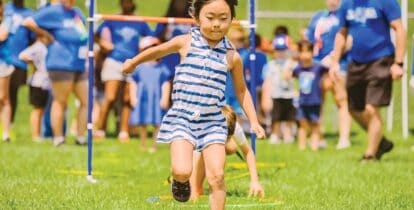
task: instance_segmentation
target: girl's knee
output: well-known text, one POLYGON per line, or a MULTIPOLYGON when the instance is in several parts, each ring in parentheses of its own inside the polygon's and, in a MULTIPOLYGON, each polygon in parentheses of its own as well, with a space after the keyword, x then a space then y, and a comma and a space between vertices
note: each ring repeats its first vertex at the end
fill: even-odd
POLYGON ((209 184, 212 189, 212 190, 217 189, 224 189, 225 187, 224 175, 224 171, 219 171, 209 175, 206 177, 209 184))
POLYGON ((172 174, 174 178, 175 179, 179 181, 185 181, 189 180, 190 177, 192 172, 192 167, 173 167, 172 170, 172 174))

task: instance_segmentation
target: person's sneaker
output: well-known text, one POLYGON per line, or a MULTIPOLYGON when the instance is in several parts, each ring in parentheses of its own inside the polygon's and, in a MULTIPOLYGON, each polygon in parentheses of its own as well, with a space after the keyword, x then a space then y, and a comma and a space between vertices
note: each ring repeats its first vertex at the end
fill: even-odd
POLYGON ((282 141, 281 141, 277 135, 273 134, 270 135, 269 143, 272 144, 281 144, 282 141))
POLYGON ((95 140, 96 139, 104 139, 106 135, 106 132, 103 130, 95 130, 93 134, 95 140))
POLYGON ((85 137, 83 136, 79 136, 78 138, 77 136, 75 143, 78 145, 86 145, 87 143, 87 141, 85 137))
POLYGON ((320 149, 324 149, 328 147, 327 141, 323 139, 319 141, 318 144, 318 148, 320 149))
POLYGON ((375 156, 371 155, 362 155, 364 156, 360 159, 360 163, 366 163, 378 161, 378 160, 375 156))
POLYGON ((393 148, 393 143, 384 137, 383 136, 378 147, 378 150, 375 156, 378 160, 380 160, 382 156, 386 153, 390 152, 393 148))
POLYGON ((285 139, 282 141, 286 144, 293 144, 295 139, 292 137, 291 138, 285 139))
POLYGON ((7 143, 10 142, 10 137, 6 137, 8 138, 3 138, 3 142, 7 143))
POLYGON ((171 186, 171 190, 174 199, 180 202, 186 202, 189 200, 191 193, 190 183, 189 181, 182 183, 175 180, 173 180, 171 186))
POLYGON ((119 132, 118 136, 118 140, 122 143, 128 143, 130 140, 129 133, 125 131, 120 131, 122 132, 119 132))
POLYGON ((53 139, 53 144, 56 148, 57 147, 61 145, 65 142, 65 138, 63 137, 56 137, 54 138, 53 139))
POLYGON ((339 150, 345 149, 350 147, 351 145, 349 140, 339 140, 338 144, 336 145, 336 149, 339 150))

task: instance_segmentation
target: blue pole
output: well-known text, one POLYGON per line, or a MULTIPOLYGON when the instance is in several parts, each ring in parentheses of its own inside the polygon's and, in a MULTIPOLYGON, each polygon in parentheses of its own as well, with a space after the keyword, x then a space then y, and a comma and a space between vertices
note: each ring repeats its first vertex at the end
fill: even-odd
MULTIPOLYGON (((250 63, 250 90, 253 100, 254 105, 256 108, 256 80, 255 82, 256 75, 256 71, 255 66, 256 68, 255 61, 256 61, 255 46, 255 0, 250 0, 249 6, 250 10, 250 53, 249 57, 250 63)), ((256 155, 256 137, 253 131, 251 134, 251 145, 252 149, 256 155)))
POLYGON ((88 18, 89 26, 89 34, 88 41, 89 39, 88 46, 89 44, 88 59, 89 64, 88 75, 88 122, 87 126, 88 130, 88 176, 92 176, 92 150, 93 142, 92 127, 93 129, 92 122, 92 114, 93 96, 94 74, 94 53, 93 49, 94 43, 94 6, 95 0, 90 0, 89 9, 89 20, 88 18))

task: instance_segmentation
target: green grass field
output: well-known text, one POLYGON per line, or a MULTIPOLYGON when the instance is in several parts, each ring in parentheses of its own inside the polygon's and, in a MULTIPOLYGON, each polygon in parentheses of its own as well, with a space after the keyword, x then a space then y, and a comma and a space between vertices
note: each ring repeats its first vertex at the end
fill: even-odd
MULTIPOLYGON (((21 91, 17 117, 13 130, 15 138, 10 144, 0 143, 0 209, 208 209, 207 196, 203 197, 200 201, 181 204, 170 199, 169 186, 164 183, 169 174, 169 149, 165 144, 154 154, 139 150, 139 142, 135 139, 126 145, 110 138, 103 142, 94 144, 94 176, 98 179, 98 183, 92 184, 86 181, 86 162, 87 158, 86 147, 75 146, 73 137, 69 137, 67 143, 61 147, 55 149, 50 141, 41 144, 31 143, 28 118, 30 110, 28 103, 28 90, 25 86, 21 91), (161 196, 157 202, 156 196, 161 196)), ((257 156, 259 176, 266 193, 265 199, 261 200, 247 197, 249 179, 246 175, 247 169, 236 167, 244 164, 236 157, 229 157, 227 161, 226 180, 228 195, 227 204, 229 209, 414 209, 414 171, 413 167, 414 153, 410 148, 413 144, 413 123, 409 124, 411 131, 408 141, 402 139, 400 118, 401 114, 399 102, 396 103, 394 131, 386 133, 396 144, 393 152, 384 156, 383 161, 376 163, 362 164, 358 162, 366 146, 366 134, 353 124, 351 140, 353 144, 352 148, 342 151, 336 151, 335 146, 337 138, 333 114, 334 108, 330 101, 325 112, 325 132, 329 147, 317 153, 309 151, 300 152, 295 145, 270 145, 265 141, 259 141, 257 147, 257 156)), ((259 5, 260 9, 313 11, 323 6, 323 1, 317 2, 309 0, 292 0, 288 3, 280 0, 262 0, 259 5)), ((305 26, 308 20, 259 20, 259 32, 268 37, 276 23, 284 23, 290 26, 294 35, 300 27, 305 26)), ((137 1, 140 15, 163 15, 168 0, 154 0, 150 1, 137 1)), ((117 12, 117 1, 109 0, 99 0, 99 11, 103 13, 117 12)), ((414 119, 413 106, 414 91, 409 89, 410 107, 410 120, 414 119)), ((246 9, 245 1, 241 1, 238 13, 243 19, 246 9)), ((394 91, 397 101, 400 97, 399 81, 394 91)), ((411 21, 409 35, 413 32, 413 22, 411 21)), ((414 3, 410 0, 410 9, 414 11, 414 3)), ((77 4, 83 7, 83 1, 78 0, 77 4)), ((32 7, 34 1, 27 1, 32 7)), ((409 50, 412 43, 408 43, 409 50)))

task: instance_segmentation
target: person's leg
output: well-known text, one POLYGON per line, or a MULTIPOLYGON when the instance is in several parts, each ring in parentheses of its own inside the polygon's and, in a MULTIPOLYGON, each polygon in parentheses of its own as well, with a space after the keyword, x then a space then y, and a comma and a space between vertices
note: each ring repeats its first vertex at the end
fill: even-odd
POLYGON ((27 78, 27 71, 19 68, 15 68, 15 69, 11 75, 10 80, 9 97, 11 113, 11 121, 13 124, 15 116, 18 104, 18 90, 22 85, 26 84, 27 78))
POLYGON ((69 80, 65 81, 58 81, 52 82, 53 102, 52 101, 51 114, 51 122, 54 139, 55 146, 57 146, 62 143, 64 142, 63 128, 65 115, 65 111, 67 106, 69 94, 72 92, 73 86, 73 81, 69 80))
POLYGON ((281 139, 280 122, 281 121, 274 121, 272 124, 272 133, 270 137, 269 143, 272 144, 280 144, 281 142, 280 137, 281 139))
POLYGON ((193 153, 194 145, 188 141, 184 140, 175 140, 170 145, 172 176, 173 176, 172 189, 171 188, 174 199, 181 202, 186 202, 190 197, 191 193, 191 189, 189 181, 192 172, 193 164, 193 153))
POLYGON ((146 149, 147 147, 147 126, 145 125, 140 125, 138 126, 139 130, 139 134, 141 141, 141 149, 146 149))
POLYGON ((345 80, 344 76, 340 76, 336 82, 335 83, 334 87, 333 92, 336 104, 338 108, 338 114, 339 136, 339 140, 337 145, 337 149, 342 149, 346 148, 350 146, 350 141, 349 139, 351 123, 351 117, 348 108, 347 96, 345 86, 345 80))
MULTIPOLYGON (((105 92, 104 97, 101 108, 101 111, 99 115, 99 119, 97 122, 97 130, 101 130, 99 131, 105 132, 106 128, 108 115, 111 108, 116 98, 118 90, 120 83, 120 81, 114 80, 110 80, 105 82, 105 92)), ((99 137, 103 137, 106 135, 103 133, 103 136, 99 136, 99 137)))
POLYGON ((87 128, 87 124, 88 106, 87 108, 88 100, 88 92, 87 94, 88 81, 86 80, 78 80, 74 85, 74 92, 79 102, 79 106, 77 112, 77 143, 79 144, 83 144, 87 143, 85 137, 87 128))
POLYGON ((0 77, 0 110, 1 118, 3 129, 3 135, 2 137, 3 141, 8 141, 10 140, 9 131, 10 133, 11 117, 11 107, 9 99, 10 76, 5 76, 7 77, 0 77))
POLYGON ((305 150, 306 148, 307 136, 308 124, 306 119, 303 119, 299 120, 298 138, 299 149, 301 150, 305 150))
POLYGON ((205 178, 205 173, 204 160, 202 155, 198 152, 194 152, 193 157, 193 171, 190 178, 191 192, 191 199, 194 200, 198 199, 202 194, 203 196, 203 182, 205 178))
POLYGON ((40 107, 33 107, 30 117, 30 121, 32 134, 32 140, 35 141, 39 141, 41 138, 40 129, 41 131, 41 120, 43 115, 44 109, 40 107))
POLYGON ((293 121, 284 121, 285 125, 283 131, 283 138, 285 143, 289 144, 293 143, 294 139, 292 130, 294 123, 293 121))
POLYGON ((152 151, 156 151, 157 147, 157 144, 156 139, 158 135, 159 129, 160 131, 160 127, 161 126, 157 125, 152 126, 154 127, 153 132, 153 144, 151 150, 150 148, 150 152, 152 151))
POLYGON ((130 102, 129 83, 127 82, 122 82, 123 90, 122 104, 121 119, 120 132, 118 136, 118 139, 121 141, 129 141, 129 135, 128 130, 129 124, 129 120, 131 109, 130 102))
POLYGON ((320 133, 320 127, 319 123, 314 122, 310 122, 311 134, 311 148, 313 151, 317 151, 319 149, 320 133))
POLYGON ((380 112, 380 108, 376 107, 372 106, 374 105, 366 104, 365 115, 368 123, 367 124, 367 128, 368 128, 367 132, 368 136, 368 146, 365 152, 365 156, 375 156, 377 152, 379 144, 381 140, 383 134, 382 129, 383 129, 381 116, 380 112))
POLYGON ((203 157, 205 166, 206 174, 206 178, 209 184, 211 192, 210 195, 210 209, 215 210, 220 210, 224 209, 226 200, 226 191, 224 177, 224 170, 226 154, 225 153, 225 144, 211 144, 205 148, 202 152, 203 157))

